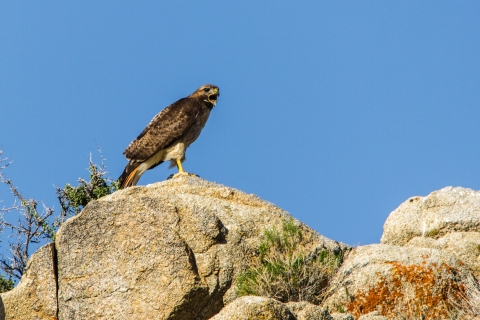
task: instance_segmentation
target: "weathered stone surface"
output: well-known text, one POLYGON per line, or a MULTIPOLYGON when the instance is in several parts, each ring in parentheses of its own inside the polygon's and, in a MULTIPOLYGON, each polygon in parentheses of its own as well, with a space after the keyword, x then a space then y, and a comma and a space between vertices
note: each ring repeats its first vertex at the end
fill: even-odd
POLYGON ((446 319, 449 313, 447 304, 453 301, 457 302, 465 297, 466 284, 476 281, 468 269, 455 257, 443 251, 427 248, 402 247, 386 245, 370 245, 354 249, 346 259, 331 283, 327 298, 324 304, 331 310, 335 310, 340 307, 357 317, 373 311, 378 311, 383 315, 393 319, 408 319, 425 317, 425 319, 446 319))
POLYGON ((214 316, 211 320, 233 320, 231 319, 242 320, 262 319, 269 320, 296 320, 295 316, 289 311, 286 305, 276 300, 269 298, 253 296, 246 296, 237 299, 223 308, 220 313, 214 316))
POLYGON ((54 248, 53 244, 48 244, 38 249, 29 259, 26 270, 19 284, 13 290, 1 294, 1 300, 4 304, 0 308, 0 317, 3 310, 6 316, 0 319, 31 320, 47 320, 57 319, 57 305, 56 292, 57 290, 55 277, 54 258, 54 248))
POLYGON ((454 232, 469 231, 480 232, 480 191, 457 187, 448 187, 433 192, 425 197, 412 197, 402 204, 389 215, 384 225, 384 231, 381 239, 381 243, 395 245, 404 245, 413 238, 421 236, 425 237, 438 238, 446 234, 454 232))
POLYGON ((344 313, 343 314, 337 313, 332 315, 326 310, 320 306, 312 304, 308 302, 294 302, 282 303, 276 300, 269 298, 253 296, 246 296, 237 299, 222 309, 220 313, 213 317, 211 320, 236 319, 284 319, 307 320, 354 320, 352 315, 344 313))
POLYGON ((354 318, 351 314, 347 313, 332 313, 331 316, 333 320, 354 320, 354 318))
POLYGON ((295 317, 298 320, 313 320, 322 319, 324 316, 323 310, 321 307, 308 302, 303 301, 301 302, 289 302, 285 304, 290 311, 295 317))
POLYGON ((321 306, 316 305, 305 301, 299 302, 289 302, 285 304, 292 314, 295 316, 296 320, 354 320, 353 316, 349 314, 345 313, 338 313, 330 314, 326 309, 321 306))
MULTIPOLYGON (((225 303, 236 298, 235 290, 231 286, 237 272, 247 266, 249 261, 256 253, 263 230, 275 226, 280 227, 283 220, 291 216, 286 212, 256 196, 193 177, 183 176, 175 179, 143 187, 132 187, 90 203, 79 215, 68 220, 59 231, 56 242, 58 254, 59 286, 59 319, 206 319, 219 312, 225 303)), ((295 221, 303 230, 305 248, 311 251, 322 248, 339 251, 342 245, 318 234, 300 222, 295 221)))
POLYGON ((358 320, 389 320, 388 318, 382 315, 377 311, 374 311, 360 317, 358 320))
POLYGON ((470 268, 475 276, 480 280, 480 232, 453 232, 437 239, 426 237, 415 237, 408 242, 406 246, 415 247, 434 248, 439 250, 443 250, 455 256, 463 262, 464 262, 466 266, 470 268))

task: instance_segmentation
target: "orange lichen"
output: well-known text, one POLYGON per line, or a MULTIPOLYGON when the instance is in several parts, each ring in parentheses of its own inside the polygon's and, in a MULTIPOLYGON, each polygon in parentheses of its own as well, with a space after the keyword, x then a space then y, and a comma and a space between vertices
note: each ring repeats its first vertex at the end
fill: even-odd
POLYGON ((383 315, 390 318, 401 319, 444 319, 449 317, 454 309, 454 305, 464 297, 466 289, 460 282, 458 271, 444 263, 438 267, 432 264, 428 265, 405 265, 398 262, 391 262, 392 268, 388 276, 379 276, 379 281, 376 286, 365 292, 359 292, 353 296, 347 306, 348 311, 356 317, 374 311, 378 311, 383 315))

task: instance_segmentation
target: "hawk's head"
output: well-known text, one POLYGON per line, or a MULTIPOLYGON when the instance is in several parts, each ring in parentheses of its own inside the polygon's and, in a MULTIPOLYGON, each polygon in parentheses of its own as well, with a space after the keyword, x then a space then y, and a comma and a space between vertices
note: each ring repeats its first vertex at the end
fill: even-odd
POLYGON ((220 95, 219 89, 216 85, 207 84, 202 86, 198 89, 192 94, 189 96, 192 97, 197 98, 210 103, 214 106, 216 105, 217 100, 220 95))

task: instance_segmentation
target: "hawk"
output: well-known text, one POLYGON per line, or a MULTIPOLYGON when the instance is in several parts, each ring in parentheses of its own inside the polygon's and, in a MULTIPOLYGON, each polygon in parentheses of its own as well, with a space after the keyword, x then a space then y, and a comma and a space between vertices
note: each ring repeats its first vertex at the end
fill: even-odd
POLYGON ((166 161, 171 161, 171 166, 177 166, 178 170, 178 174, 187 174, 182 167, 182 162, 185 161, 185 154, 186 150, 199 136, 208 119, 211 111, 216 104, 217 100, 220 95, 219 88, 214 85, 208 84, 202 86, 190 95, 175 102, 167 107, 155 116, 137 138, 131 142, 123 153, 129 161, 119 179, 121 189, 131 186, 135 186, 143 173, 147 170, 152 169, 166 161))

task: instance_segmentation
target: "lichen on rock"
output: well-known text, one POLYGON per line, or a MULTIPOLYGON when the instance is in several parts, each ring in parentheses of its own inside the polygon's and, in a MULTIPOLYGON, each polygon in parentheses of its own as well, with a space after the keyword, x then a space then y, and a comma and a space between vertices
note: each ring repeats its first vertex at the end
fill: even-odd
POLYGON ((356 317, 376 311, 389 318, 410 319, 418 318, 429 319, 448 319, 450 315, 466 296, 467 284, 475 280, 469 270, 457 258, 437 249, 401 247, 380 244, 360 247, 355 249, 344 263, 332 282, 329 296, 324 304, 332 309, 342 307, 356 317))

